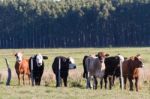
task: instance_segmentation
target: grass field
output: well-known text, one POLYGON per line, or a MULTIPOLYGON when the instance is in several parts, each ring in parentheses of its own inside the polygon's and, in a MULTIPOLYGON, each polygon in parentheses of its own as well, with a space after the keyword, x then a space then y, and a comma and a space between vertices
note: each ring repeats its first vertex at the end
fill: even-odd
POLYGON ((60 48, 56 49, 1 49, 0 52, 0 72, 2 75, 0 87, 0 99, 51 99, 49 98, 58 99, 109 99, 149 99, 150 95, 150 71, 149 73, 150 67, 150 50, 149 46, 144 48, 78 48, 64 49, 60 48), (82 60, 84 56, 84 55, 95 54, 100 51, 103 51, 112 55, 122 54, 123 56, 128 57, 133 56, 137 54, 141 54, 145 66, 144 69, 144 78, 142 81, 142 89, 138 92, 131 92, 127 89, 128 90, 121 91, 119 88, 118 82, 116 82, 116 84, 111 91, 107 89, 108 90, 98 88, 98 90, 90 90, 85 88, 85 79, 82 78, 82 74, 83 70, 82 65, 82 60), (33 55, 39 53, 43 53, 41 54, 46 55, 50 58, 47 60, 45 60, 45 69, 42 80, 42 85, 38 87, 32 87, 28 85, 24 86, 17 86, 17 79, 16 74, 14 70, 15 57, 14 56, 15 52, 19 52, 17 51, 22 51, 24 55, 25 58, 28 58, 33 55), (51 69, 51 65, 55 57, 61 55, 68 57, 69 56, 70 56, 74 58, 76 62, 77 66, 77 70, 71 70, 70 72, 69 79, 68 83, 70 85, 66 88, 62 87, 63 88, 55 88, 55 83, 54 78, 55 78, 51 69), (3 58, 7 58, 9 62, 12 71, 12 75, 11 86, 5 86, 5 82, 7 77, 7 71, 6 64, 3 58), (44 85, 46 84, 47 86, 44 85))

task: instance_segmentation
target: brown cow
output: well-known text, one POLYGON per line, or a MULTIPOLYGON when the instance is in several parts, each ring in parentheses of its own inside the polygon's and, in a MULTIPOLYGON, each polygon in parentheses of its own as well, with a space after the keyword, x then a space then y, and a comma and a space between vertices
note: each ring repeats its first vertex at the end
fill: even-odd
POLYGON ((18 78, 18 85, 20 85, 20 79, 22 74, 23 85, 25 85, 25 76, 27 76, 29 81, 29 85, 30 83, 30 74, 29 65, 29 61, 30 60, 26 59, 21 58, 23 57, 23 54, 20 52, 19 52, 15 54, 16 59, 15 68, 18 78))
POLYGON ((123 69, 122 67, 123 71, 124 83, 125 84, 124 87, 126 90, 126 85, 127 79, 128 77, 130 87, 130 91, 133 91, 133 84, 132 80, 136 79, 135 80, 135 83, 136 91, 140 90, 139 89, 139 80, 141 69, 143 66, 143 62, 142 64, 141 57, 138 55, 134 57, 131 57, 123 62, 123 69))

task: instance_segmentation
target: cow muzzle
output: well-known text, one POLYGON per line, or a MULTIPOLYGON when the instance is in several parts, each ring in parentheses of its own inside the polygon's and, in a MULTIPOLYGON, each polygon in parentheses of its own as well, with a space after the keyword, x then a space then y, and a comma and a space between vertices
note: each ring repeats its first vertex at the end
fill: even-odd
POLYGON ((76 69, 76 65, 74 64, 69 64, 69 69, 76 69))
POLYGON ((42 63, 37 63, 38 68, 39 67, 42 66, 42 63))

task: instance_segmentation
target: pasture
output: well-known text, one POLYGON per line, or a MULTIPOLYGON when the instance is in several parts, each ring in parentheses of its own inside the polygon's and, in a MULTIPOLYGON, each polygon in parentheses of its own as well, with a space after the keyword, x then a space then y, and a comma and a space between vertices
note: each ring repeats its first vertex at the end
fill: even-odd
POLYGON ((61 48, 55 49, 0 49, 0 72, 2 75, 0 83, 0 99, 51 99, 49 98, 58 99, 109 99, 149 99, 150 95, 150 50, 149 46, 144 48, 75 48, 65 49, 61 48), (105 89, 101 89, 100 90, 99 85, 97 90, 87 89, 85 87, 85 79, 82 78, 83 69, 82 66, 82 60, 84 56, 85 55, 94 54, 98 54, 96 53, 100 51, 103 51, 112 55, 122 54, 123 56, 128 57, 133 56, 137 54, 141 54, 145 66, 144 67, 144 75, 142 81, 142 87, 140 91, 138 92, 133 91, 133 92, 129 91, 129 89, 125 90, 122 91, 119 87, 118 81, 117 79, 115 86, 111 89, 113 90, 105 89), (42 85, 40 86, 33 87, 28 85, 22 86, 24 85, 18 86, 17 83, 18 83, 17 76, 14 69, 15 59, 14 54, 19 51, 23 52, 24 56, 24 58, 28 58, 38 53, 42 53, 43 55, 47 55, 49 59, 45 61, 45 68, 44 73, 42 79, 42 85), (77 65, 77 69, 75 70, 70 70, 69 75, 68 87, 66 89, 65 87, 59 88, 55 88, 55 78, 52 71, 51 65, 55 57, 60 55, 65 56, 70 56, 74 58, 77 65), (7 71, 6 64, 4 58, 7 58, 12 71, 12 76, 11 85, 9 86, 5 86, 5 82, 7 77, 7 71))

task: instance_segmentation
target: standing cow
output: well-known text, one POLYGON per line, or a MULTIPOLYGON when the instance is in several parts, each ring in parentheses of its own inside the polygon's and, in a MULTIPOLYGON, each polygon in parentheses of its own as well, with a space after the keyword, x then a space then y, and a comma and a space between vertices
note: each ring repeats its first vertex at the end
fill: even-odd
POLYGON ((30 85, 30 75, 29 64, 29 60, 28 59, 24 59, 23 56, 24 55, 20 52, 19 52, 15 54, 16 59, 15 68, 18 78, 18 85, 20 85, 20 81, 21 77, 22 74, 23 85, 25 85, 25 79, 27 75, 29 83, 30 85))
POLYGON ((104 52, 99 52, 96 58, 96 56, 85 56, 83 60, 83 66, 84 70, 83 77, 85 77, 87 81, 86 84, 86 88, 91 88, 91 86, 90 82, 92 77, 94 78, 93 88, 96 89, 97 89, 97 78, 100 78, 100 83, 102 88, 102 82, 105 71, 105 62, 104 64, 105 58, 106 56, 104 52))
POLYGON ((142 61, 139 55, 138 55, 134 57, 131 57, 123 62, 123 70, 124 84, 125 84, 124 87, 126 90, 126 85, 127 79, 128 77, 130 87, 130 91, 133 91, 133 84, 132 80, 136 79, 135 80, 135 83, 136 91, 140 90, 139 89, 139 78, 141 75, 141 71, 143 67, 144 66, 142 61))
POLYGON ((43 74, 44 68, 44 63, 43 59, 48 59, 48 57, 46 56, 41 56, 43 55, 39 53, 39 54, 36 55, 30 58, 29 63, 30 61, 30 68, 32 81, 32 85, 34 85, 35 82, 35 85, 40 85, 41 81, 41 78, 43 74))
POLYGON ((56 87, 60 87, 61 85, 61 80, 62 78, 64 82, 64 86, 67 87, 67 81, 68 73, 69 69, 75 69, 76 67, 74 59, 70 57, 68 58, 61 56, 57 56, 57 58, 56 56, 52 65, 52 68, 54 73, 56 77, 56 87))
MULTIPOLYGON (((104 79, 105 83, 105 88, 107 88, 107 77, 109 80, 109 89, 111 89, 113 84, 114 84, 115 77, 120 77, 120 62, 122 65, 123 60, 124 62, 124 57, 122 55, 119 55, 115 56, 107 57, 105 60, 105 66, 106 66, 104 79)), ((121 83, 121 81, 119 82, 121 83)), ((121 88, 121 84, 120 85, 121 88)))

